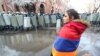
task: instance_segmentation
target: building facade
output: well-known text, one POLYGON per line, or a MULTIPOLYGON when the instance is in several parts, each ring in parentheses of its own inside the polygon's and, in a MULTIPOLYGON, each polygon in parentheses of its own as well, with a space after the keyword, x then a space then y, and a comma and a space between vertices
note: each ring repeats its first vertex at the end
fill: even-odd
MULTIPOLYGON (((63 12, 65 10, 64 7, 61 2, 62 0, 0 0, 1 2, 0 2, 0 11, 5 11, 6 13, 7 11, 12 11, 12 12, 20 11, 20 12, 25 12, 30 9, 25 9, 25 5, 27 7, 27 4, 29 4, 32 5, 32 8, 31 9, 33 9, 33 12, 35 12, 35 13, 57 13, 57 12, 63 12), (32 4, 33 4, 33 5, 32 4)), ((29 6, 29 7, 31 7, 29 6)))

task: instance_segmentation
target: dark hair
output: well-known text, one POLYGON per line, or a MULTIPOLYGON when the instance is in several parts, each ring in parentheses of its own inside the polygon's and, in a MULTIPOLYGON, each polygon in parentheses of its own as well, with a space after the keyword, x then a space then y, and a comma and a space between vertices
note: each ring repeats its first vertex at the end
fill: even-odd
POLYGON ((73 15, 74 19, 80 19, 79 14, 76 10, 72 9, 70 9, 65 12, 67 12, 69 17, 71 18, 73 15))

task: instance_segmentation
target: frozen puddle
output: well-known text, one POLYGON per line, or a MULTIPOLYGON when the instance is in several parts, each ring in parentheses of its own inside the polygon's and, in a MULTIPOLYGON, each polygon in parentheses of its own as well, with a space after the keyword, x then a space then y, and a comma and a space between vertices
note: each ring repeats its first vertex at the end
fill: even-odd
POLYGON ((82 55, 84 56, 89 55, 87 56, 92 56, 91 48, 92 50, 91 44, 90 37, 83 34, 81 38, 80 43, 78 49, 78 56, 82 56, 82 55))
POLYGON ((91 43, 90 36, 88 36, 85 34, 83 34, 80 41, 79 47, 79 51, 86 50, 90 50, 91 46, 91 43))
POLYGON ((23 52, 17 51, 13 49, 8 48, 10 47, 4 46, 6 47, 1 47, 0 50, 0 56, 34 56, 33 52, 23 52))
POLYGON ((84 33, 83 34, 81 38, 80 43, 78 49, 78 56, 100 56, 99 51, 100 53, 100 43, 99 45, 100 41, 100 33, 86 32, 84 33))

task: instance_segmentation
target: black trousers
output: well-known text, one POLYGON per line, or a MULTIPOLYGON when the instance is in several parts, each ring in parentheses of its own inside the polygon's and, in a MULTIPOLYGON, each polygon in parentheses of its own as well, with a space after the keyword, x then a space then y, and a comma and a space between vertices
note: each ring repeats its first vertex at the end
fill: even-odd
POLYGON ((50 56, 53 56, 51 52, 50 56))

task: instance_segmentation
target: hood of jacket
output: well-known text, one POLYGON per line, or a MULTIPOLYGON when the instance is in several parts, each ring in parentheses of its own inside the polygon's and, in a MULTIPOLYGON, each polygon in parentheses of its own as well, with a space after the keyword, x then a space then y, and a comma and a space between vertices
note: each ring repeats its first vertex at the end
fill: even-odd
POLYGON ((88 26, 89 28, 89 24, 90 25, 88 21, 80 19, 76 19, 78 20, 72 20, 72 21, 68 23, 63 26, 58 34, 59 36, 73 40, 71 39, 80 39, 82 33, 85 31, 88 26))

